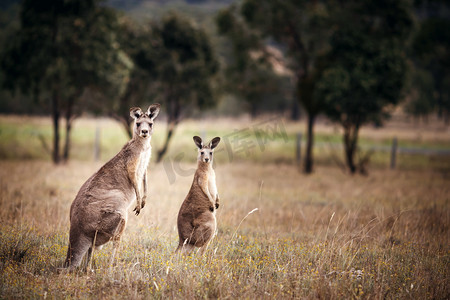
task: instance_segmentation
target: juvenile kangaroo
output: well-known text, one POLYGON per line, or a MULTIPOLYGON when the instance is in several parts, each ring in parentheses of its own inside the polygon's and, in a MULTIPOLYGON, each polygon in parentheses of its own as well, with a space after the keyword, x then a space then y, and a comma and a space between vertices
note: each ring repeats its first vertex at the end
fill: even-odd
POLYGON ((201 254, 205 251, 210 241, 216 233, 216 221, 215 212, 219 205, 219 196, 217 190, 215 179, 215 173, 212 167, 213 155, 214 150, 220 142, 220 138, 216 137, 206 145, 203 145, 201 137, 195 136, 193 138, 198 148, 197 169, 189 192, 181 206, 177 220, 179 239, 179 244, 176 251, 188 252, 192 251, 195 247, 200 247, 201 254))
POLYGON ((86 263, 89 262, 93 247, 99 248, 104 244, 111 240, 113 241, 113 251, 111 257, 112 264, 119 244, 121 236, 127 223, 127 211, 136 199, 135 214, 138 215, 144 206, 147 195, 147 168, 151 154, 151 147, 150 143, 153 131, 153 123, 160 110, 160 104, 152 104, 144 114, 140 108, 132 107, 129 112, 134 121, 132 139, 122 148, 120 152, 103 166, 83 184, 71 206, 70 213, 70 225, 69 244, 65 266, 72 268, 80 266, 83 256, 88 253, 86 263))

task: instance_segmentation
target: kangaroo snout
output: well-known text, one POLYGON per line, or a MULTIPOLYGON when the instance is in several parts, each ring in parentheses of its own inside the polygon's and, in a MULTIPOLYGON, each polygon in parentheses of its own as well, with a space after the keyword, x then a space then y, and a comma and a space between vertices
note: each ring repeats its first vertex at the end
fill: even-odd
POLYGON ((150 136, 152 132, 151 129, 152 128, 148 125, 150 124, 144 124, 146 123, 142 122, 143 123, 138 130, 138 135, 143 138, 151 137, 150 136))

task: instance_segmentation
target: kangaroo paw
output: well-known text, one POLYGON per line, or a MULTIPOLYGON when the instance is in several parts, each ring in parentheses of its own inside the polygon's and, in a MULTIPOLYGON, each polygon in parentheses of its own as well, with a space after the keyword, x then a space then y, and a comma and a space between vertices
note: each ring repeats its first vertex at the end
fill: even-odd
POLYGON ((133 211, 135 212, 136 216, 139 215, 141 209, 140 205, 137 205, 134 209, 133 211))

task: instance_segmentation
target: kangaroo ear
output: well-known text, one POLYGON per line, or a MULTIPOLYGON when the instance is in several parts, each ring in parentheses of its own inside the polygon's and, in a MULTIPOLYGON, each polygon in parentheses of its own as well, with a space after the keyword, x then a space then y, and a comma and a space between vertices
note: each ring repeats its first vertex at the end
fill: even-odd
POLYGON ((216 137, 214 138, 213 138, 209 144, 209 147, 212 149, 216 148, 220 141, 221 140, 220 137, 216 137))
POLYGON ((194 136, 193 139, 195 143, 199 149, 202 149, 203 147, 202 139, 198 136, 194 136))
POLYGON ((147 113, 151 119, 154 119, 159 114, 160 110, 160 104, 158 103, 154 104, 153 104, 148 108, 147 113))
POLYGON ((131 108, 130 109, 130 116, 134 119, 135 119, 139 118, 142 114, 142 110, 138 107, 133 107, 131 108))

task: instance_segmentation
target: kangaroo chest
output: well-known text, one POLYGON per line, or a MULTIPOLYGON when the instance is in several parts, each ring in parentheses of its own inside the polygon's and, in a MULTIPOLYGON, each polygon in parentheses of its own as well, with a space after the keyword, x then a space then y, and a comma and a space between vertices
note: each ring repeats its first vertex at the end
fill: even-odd
POLYGON ((208 188, 211 195, 213 199, 215 199, 217 194, 217 189, 216 185, 215 174, 213 170, 209 175, 208 178, 208 188))
POLYGON ((142 180, 147 169, 151 155, 151 148, 148 149, 140 153, 137 165, 137 169, 136 170, 138 179, 141 180, 142 180))

